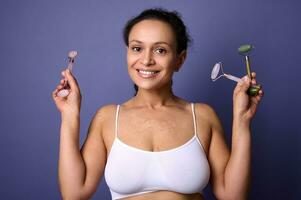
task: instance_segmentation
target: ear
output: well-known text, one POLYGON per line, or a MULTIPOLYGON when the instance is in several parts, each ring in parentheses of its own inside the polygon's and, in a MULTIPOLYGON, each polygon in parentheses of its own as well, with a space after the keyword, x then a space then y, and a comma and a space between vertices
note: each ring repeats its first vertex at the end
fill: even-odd
POLYGON ((177 57, 177 61, 175 67, 175 71, 178 72, 182 66, 185 60, 187 55, 187 51, 185 50, 183 50, 177 57))

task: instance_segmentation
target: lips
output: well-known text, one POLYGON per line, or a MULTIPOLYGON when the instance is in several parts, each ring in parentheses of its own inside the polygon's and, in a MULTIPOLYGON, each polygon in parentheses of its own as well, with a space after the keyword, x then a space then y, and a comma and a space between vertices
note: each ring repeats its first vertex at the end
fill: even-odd
POLYGON ((160 72, 159 71, 151 70, 147 70, 137 69, 138 75, 143 78, 152 78, 156 76, 158 76, 156 75, 160 72))

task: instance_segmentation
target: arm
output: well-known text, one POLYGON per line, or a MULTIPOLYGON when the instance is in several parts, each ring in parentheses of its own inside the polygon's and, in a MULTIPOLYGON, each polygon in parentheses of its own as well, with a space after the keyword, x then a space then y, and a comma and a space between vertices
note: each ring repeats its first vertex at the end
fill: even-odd
POLYGON ((101 122, 102 120, 101 111, 98 111, 95 115, 90 125, 86 140, 81 150, 79 147, 79 117, 74 117, 62 116, 60 146, 58 170, 58 176, 61 192, 63 199, 89 199, 96 190, 101 176, 102 176, 106 160, 106 151, 101 132, 101 122))
MULTIPOLYGON (((259 102, 262 95, 262 90, 259 96, 250 98, 246 93, 247 90, 250 84, 248 79, 246 77, 244 82, 238 84, 235 89, 233 97, 234 103, 234 111, 232 139, 232 143, 231 152, 227 147, 220 121, 212 109, 208 109, 209 116, 211 123, 211 130, 212 134, 209 152, 209 160, 212 174, 211 179, 213 190, 217 198, 220 199, 242 200, 247 198, 247 196, 250 178, 251 152, 251 141, 250 122, 256 111, 259 102)), ((254 78, 255 74, 253 74, 254 78)))
POLYGON ((101 110, 96 113, 90 125, 87 138, 81 151, 79 147, 79 135, 80 119, 79 115, 81 98, 79 89, 76 81, 70 72, 65 71, 63 75, 66 77, 70 86, 71 90, 67 98, 58 97, 56 94, 62 87, 64 80, 61 81, 61 83, 53 93, 54 100, 58 108, 61 113, 62 119, 60 134, 60 145, 58 169, 58 176, 61 192, 63 199, 71 200, 80 199, 86 199, 90 198, 96 189, 104 168, 106 160, 106 151, 102 136, 103 115, 101 110))

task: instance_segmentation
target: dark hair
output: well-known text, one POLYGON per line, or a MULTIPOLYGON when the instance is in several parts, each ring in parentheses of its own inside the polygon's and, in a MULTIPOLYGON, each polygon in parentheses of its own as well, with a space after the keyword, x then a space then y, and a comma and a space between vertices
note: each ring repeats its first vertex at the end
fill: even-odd
MULTIPOLYGON (((128 42, 129 35, 134 25, 144 20, 151 19, 153 19, 161 21, 166 23, 169 24, 173 31, 175 35, 176 39, 176 50, 179 55, 182 51, 187 50, 188 45, 191 41, 191 39, 187 31, 186 27, 181 18, 181 15, 176 11, 168 11, 164 9, 160 8, 153 8, 151 9, 147 9, 141 12, 138 16, 134 17, 127 22, 123 30, 123 39, 127 47, 129 40, 128 42)), ((138 86, 134 84, 135 92, 136 90, 135 96, 138 90, 138 86)))

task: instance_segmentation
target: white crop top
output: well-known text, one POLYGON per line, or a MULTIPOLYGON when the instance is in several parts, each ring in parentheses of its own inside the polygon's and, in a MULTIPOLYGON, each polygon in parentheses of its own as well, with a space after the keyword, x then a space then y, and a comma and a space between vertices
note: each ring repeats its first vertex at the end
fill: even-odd
POLYGON ((117 107, 115 125, 115 138, 108 157, 105 169, 105 180, 110 189, 113 200, 146 193, 162 190, 166 190, 184 194, 201 193, 209 181, 210 174, 210 170, 207 158, 201 143, 197 135, 196 122, 194 108, 194 104, 191 104, 194 126, 194 135, 189 141, 178 147, 169 150, 153 152, 144 150, 127 145, 118 138, 117 129, 118 122, 119 104, 117 107))

